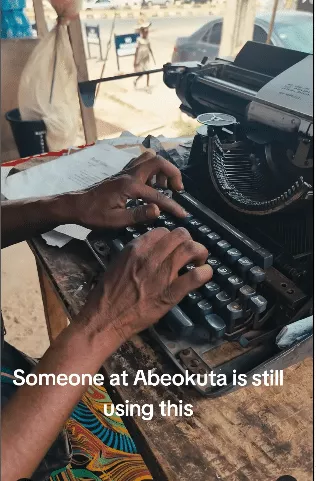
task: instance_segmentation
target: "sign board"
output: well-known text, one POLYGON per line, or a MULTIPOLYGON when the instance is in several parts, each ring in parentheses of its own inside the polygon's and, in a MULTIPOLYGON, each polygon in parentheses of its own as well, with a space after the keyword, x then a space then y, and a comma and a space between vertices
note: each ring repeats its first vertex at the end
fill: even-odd
POLYGON ((86 35, 88 44, 94 44, 99 45, 100 43, 100 27, 98 26, 86 26, 88 25, 85 26, 86 30, 86 35))
POLYGON ((135 55, 137 44, 137 40, 139 36, 139 34, 133 33, 131 34, 119 35, 115 35, 115 43, 116 53, 118 57, 121 57, 135 55))
POLYGON ((313 13, 313 0, 297 0, 297 10, 301 11, 305 11, 308 12, 313 13))
POLYGON ((88 49, 89 59, 91 58, 90 47, 90 45, 96 45, 99 47, 100 55, 101 60, 103 57, 102 53, 101 40, 100 31, 100 27, 99 25, 91 26, 85 25, 86 32, 87 44, 88 49))

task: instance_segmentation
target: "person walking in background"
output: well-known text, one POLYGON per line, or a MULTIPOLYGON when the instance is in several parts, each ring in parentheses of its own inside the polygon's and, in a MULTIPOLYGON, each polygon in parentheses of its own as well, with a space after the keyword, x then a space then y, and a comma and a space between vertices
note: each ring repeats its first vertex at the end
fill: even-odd
MULTIPOLYGON (((137 45, 135 54, 134 65, 135 72, 143 72, 149 70, 150 62, 150 55, 156 65, 155 60, 153 54, 148 36, 149 36, 149 28, 151 24, 149 21, 140 25, 139 28, 140 36, 137 41, 137 45)), ((147 74, 147 82, 146 84, 147 92, 150 93, 149 80, 149 74, 147 74)), ((135 80, 134 83, 135 88, 136 88, 138 80, 145 74, 140 74, 135 80)))

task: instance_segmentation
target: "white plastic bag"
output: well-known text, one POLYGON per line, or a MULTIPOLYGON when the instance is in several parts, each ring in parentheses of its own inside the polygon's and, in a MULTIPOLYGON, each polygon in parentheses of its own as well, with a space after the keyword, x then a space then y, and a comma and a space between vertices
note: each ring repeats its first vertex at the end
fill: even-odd
POLYGON ((18 95, 18 104, 22 120, 43 120, 47 128, 46 140, 50 151, 60 150, 74 145, 77 137, 79 124, 79 107, 77 87, 77 71, 67 30, 67 26, 60 23, 46 35, 34 49, 22 73, 18 95))

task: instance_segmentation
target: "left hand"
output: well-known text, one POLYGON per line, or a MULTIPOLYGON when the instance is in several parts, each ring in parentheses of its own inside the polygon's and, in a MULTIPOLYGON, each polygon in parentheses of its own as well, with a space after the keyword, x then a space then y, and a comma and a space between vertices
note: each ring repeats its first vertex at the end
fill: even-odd
POLYGON ((170 186, 174 190, 183 190, 181 174, 178 168, 165 159, 150 152, 145 152, 137 158, 132 160, 120 173, 84 191, 70 194, 74 222, 90 228, 120 228, 138 223, 143 223, 154 220, 160 215, 160 209, 182 218, 186 216, 185 210, 173 200, 160 193, 151 186, 151 181, 156 174, 156 183, 162 187, 170 186), (126 200, 131 199, 137 199, 142 198, 148 205, 141 205, 132 209, 126 209, 126 200))

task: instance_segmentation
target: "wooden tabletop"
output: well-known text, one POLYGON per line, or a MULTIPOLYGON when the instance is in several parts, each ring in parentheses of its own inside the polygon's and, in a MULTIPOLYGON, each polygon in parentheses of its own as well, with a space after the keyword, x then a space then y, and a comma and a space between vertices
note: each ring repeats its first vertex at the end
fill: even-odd
MULTIPOLYGON (((289 473, 299 481, 312 481, 312 359, 308 359, 285 370, 283 387, 248 387, 216 399, 205 399, 191 388, 138 386, 131 385, 116 387, 107 386, 114 402, 125 400, 140 404, 153 404, 155 413, 152 421, 146 421, 139 417, 123 418, 156 481, 186 481, 276 481, 279 476, 289 473), (162 417, 158 405, 163 400, 177 404, 193 404, 193 417, 162 417)), ((72 241, 61 249, 49 246, 41 239, 34 239, 31 244, 34 254, 51 281, 70 319, 77 313, 85 302, 93 279, 99 268, 87 246, 80 241, 72 241)), ((173 366, 154 341, 145 335, 135 337, 123 346, 104 365, 106 375, 127 371, 132 381, 138 371, 155 369, 156 374, 174 373, 173 366)))

